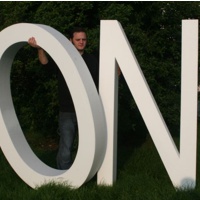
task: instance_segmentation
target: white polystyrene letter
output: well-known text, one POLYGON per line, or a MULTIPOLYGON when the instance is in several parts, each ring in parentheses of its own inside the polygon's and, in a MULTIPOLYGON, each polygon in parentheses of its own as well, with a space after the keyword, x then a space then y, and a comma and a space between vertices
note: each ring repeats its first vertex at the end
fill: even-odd
POLYGON ((179 153, 156 103, 134 54, 123 30, 120 24, 116 21, 109 20, 107 21, 101 21, 100 48, 100 82, 99 89, 105 112, 106 117, 108 138, 106 154, 102 165, 98 173, 98 184, 112 184, 116 179, 116 144, 117 146, 116 137, 116 114, 115 105, 116 93, 112 92, 116 90, 115 82, 116 72, 115 60, 117 60, 125 79, 138 107, 148 129, 165 167, 172 182, 175 187, 184 187, 182 186, 194 187, 196 180, 196 143, 197 121, 197 88, 198 44, 198 20, 183 20, 182 57, 182 85, 181 108, 181 128, 180 153, 179 153))
POLYGON ((106 124, 102 105, 97 91, 87 67, 81 56, 72 44, 60 33, 51 27, 43 25, 29 24, 16 24, 5 29, 0 32, 0 118, 0 146, 3 152, 10 164, 19 176, 30 186, 34 188, 42 184, 52 181, 62 183, 66 183, 74 187, 79 187, 86 181, 93 177, 99 168, 103 160, 106 146, 106 124), (33 36, 36 37, 38 44, 48 52, 58 65, 69 87, 74 103, 77 115, 79 130, 79 145, 77 154, 74 162, 72 166, 69 170, 60 170, 54 169, 46 165, 38 159, 36 155, 32 151, 27 142, 21 129, 14 110, 10 88, 10 71, 13 60, 18 50, 27 43, 28 38, 33 36))

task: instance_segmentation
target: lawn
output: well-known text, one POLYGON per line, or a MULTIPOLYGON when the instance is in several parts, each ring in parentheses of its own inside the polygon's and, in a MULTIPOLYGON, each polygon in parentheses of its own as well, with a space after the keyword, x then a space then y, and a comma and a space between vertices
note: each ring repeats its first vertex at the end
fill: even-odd
MULTIPOLYGON (((118 161, 117 180, 113 186, 97 186, 95 177, 78 189, 71 189, 61 185, 49 184, 41 187, 35 190, 31 188, 20 179, 7 162, 2 152, 0 152, 0 199, 11 200, 15 199, 26 200, 36 199, 45 200, 91 200, 95 199, 109 200, 113 199, 118 200, 200 200, 200 174, 197 166, 197 183, 195 190, 176 190, 173 186, 155 147, 149 135, 147 135, 146 139, 138 144, 135 137, 131 134, 126 134, 119 140, 118 147, 118 161)), ((57 147, 58 137, 45 137, 41 138, 41 135, 28 133, 27 138, 31 147, 42 161, 55 168, 55 159, 57 147)), ((199 167, 200 155, 200 140, 198 140, 198 156, 197 165, 199 167)), ((177 135, 174 139, 178 141, 177 135)))

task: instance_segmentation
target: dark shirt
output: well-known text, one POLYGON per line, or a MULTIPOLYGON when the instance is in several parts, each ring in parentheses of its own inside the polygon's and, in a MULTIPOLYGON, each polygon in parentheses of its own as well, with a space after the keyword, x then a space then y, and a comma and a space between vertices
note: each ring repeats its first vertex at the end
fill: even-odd
MULTIPOLYGON (((67 86, 66 82, 61 72, 55 62, 51 59, 50 59, 47 65, 46 65, 48 70, 52 70, 55 72, 56 72, 58 80, 58 92, 59 106, 59 110, 62 112, 75 112, 73 101, 69 90, 67 86)), ((98 90, 98 85, 99 69, 99 65, 97 60, 94 56, 90 54, 84 53, 82 56, 90 72, 95 84, 98 90)))

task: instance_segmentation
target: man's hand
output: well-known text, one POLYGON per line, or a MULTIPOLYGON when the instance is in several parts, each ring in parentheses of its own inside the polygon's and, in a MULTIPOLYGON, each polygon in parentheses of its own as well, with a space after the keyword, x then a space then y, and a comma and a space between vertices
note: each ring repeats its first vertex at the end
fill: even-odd
POLYGON ((28 44, 31 46, 35 48, 40 49, 42 48, 38 45, 37 44, 37 43, 34 37, 31 37, 30 39, 29 37, 28 44))
POLYGON ((118 67, 118 76, 122 75, 121 74, 121 70, 119 66, 118 67))
POLYGON ((38 57, 41 64, 46 65, 48 63, 48 59, 46 55, 46 53, 37 43, 35 38, 33 37, 32 37, 28 39, 28 44, 33 47, 37 49, 38 51, 38 57))

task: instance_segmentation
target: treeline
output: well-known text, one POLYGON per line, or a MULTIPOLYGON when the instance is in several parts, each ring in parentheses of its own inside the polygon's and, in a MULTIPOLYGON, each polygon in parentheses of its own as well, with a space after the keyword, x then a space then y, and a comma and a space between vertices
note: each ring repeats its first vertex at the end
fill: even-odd
MULTIPOLYGON (((45 24, 51 26, 67 36, 70 29, 75 26, 81 26, 87 28, 88 38, 88 44, 87 51, 94 52, 98 57, 99 45, 100 20, 114 19, 119 21, 124 29, 130 43, 164 118, 172 133, 175 134, 179 132, 180 106, 181 56, 181 19, 199 19, 200 15, 200 2, 194 2, 139 2, 135 1, 119 2, 62 2, 42 2, 0 2, 0 30, 17 23, 30 23, 45 24)), ((57 94, 57 82, 55 77, 42 68, 37 58, 37 51, 27 45, 19 51, 15 58, 12 69, 11 78, 12 95, 16 111, 22 127, 25 130, 41 131, 45 134, 50 133, 55 133, 57 126, 58 105, 57 94)), ((124 134, 128 133, 135 134, 140 134, 145 126, 132 96, 127 86, 122 74, 119 84, 119 133, 124 134)))

